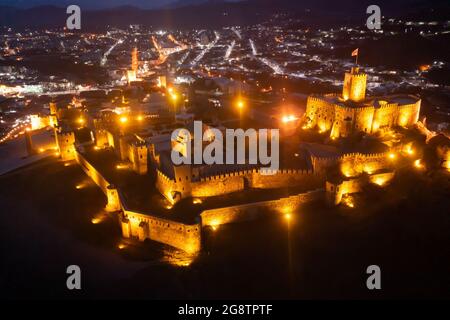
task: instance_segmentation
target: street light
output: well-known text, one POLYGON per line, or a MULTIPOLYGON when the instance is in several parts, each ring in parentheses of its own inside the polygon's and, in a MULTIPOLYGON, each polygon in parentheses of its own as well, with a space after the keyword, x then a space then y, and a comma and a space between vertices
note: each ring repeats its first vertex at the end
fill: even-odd
POLYGON ((239 98, 236 103, 236 106, 241 110, 243 109, 245 105, 244 101, 240 98, 239 98))
POLYGON ((129 120, 128 119, 126 116, 122 116, 121 118, 120 116, 120 122, 124 124, 125 123, 129 120))
POLYGON ((174 110, 174 111, 176 115, 177 107, 176 103, 178 99, 178 95, 176 93, 172 92, 171 93, 171 98, 173 102, 174 110))

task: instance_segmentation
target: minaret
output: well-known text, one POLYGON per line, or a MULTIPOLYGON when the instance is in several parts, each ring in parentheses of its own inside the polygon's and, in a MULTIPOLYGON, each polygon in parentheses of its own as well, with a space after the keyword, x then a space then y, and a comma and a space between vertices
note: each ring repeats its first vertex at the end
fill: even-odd
POLYGON ((138 66, 138 51, 136 47, 134 47, 131 54, 132 61, 131 62, 131 70, 133 70, 136 74, 137 76, 138 66))
POLYGON ((344 100, 350 100, 355 102, 359 102, 365 99, 366 88, 367 74, 359 72, 359 67, 352 67, 351 72, 349 73, 345 73, 344 83, 342 97, 343 95, 344 100))
POLYGON ((137 80, 138 62, 138 52, 136 47, 134 47, 131 53, 131 69, 129 70, 127 70, 127 79, 129 84, 132 82, 137 80))

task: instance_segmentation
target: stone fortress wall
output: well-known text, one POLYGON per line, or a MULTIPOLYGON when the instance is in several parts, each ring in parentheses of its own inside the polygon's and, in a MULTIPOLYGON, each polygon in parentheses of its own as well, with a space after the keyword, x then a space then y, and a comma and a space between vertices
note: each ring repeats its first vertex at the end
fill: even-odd
POLYGON ((317 127, 322 132, 331 131, 330 135, 333 137, 344 137, 348 136, 353 132, 363 132, 373 134, 384 131, 395 126, 409 126, 415 124, 419 119, 421 100, 403 105, 396 103, 385 103, 376 108, 373 105, 357 107, 346 107, 332 103, 325 98, 310 96, 307 100, 307 104, 305 116, 309 119, 309 127, 317 127))
POLYGON ((360 176, 358 177, 353 177, 342 181, 336 182, 326 181, 326 201, 328 205, 333 206, 339 205, 345 195, 349 195, 355 193, 361 192, 364 186, 368 184, 368 183, 372 183, 380 186, 388 184, 394 177, 395 173, 392 171, 388 172, 385 172, 373 174, 368 177, 368 180, 366 180, 360 176))
POLYGON ((175 222, 169 219, 163 219, 158 217, 129 210, 118 189, 108 182, 82 154, 79 150, 76 150, 76 160, 83 170, 97 185, 104 193, 107 198, 106 210, 112 212, 121 212, 120 219, 122 234, 124 238, 136 238, 142 241, 149 239, 162 243, 167 244, 190 253, 196 252, 200 250, 201 238, 201 228, 200 223, 192 225, 175 222))
POLYGON ((259 213, 263 212, 288 213, 294 212, 301 207, 301 205, 311 202, 322 200, 325 195, 324 189, 318 189, 287 197, 280 198, 275 200, 263 201, 227 207, 206 210, 201 213, 202 226, 210 226, 214 227, 220 225, 235 222, 256 219, 259 213))
MULTIPOLYGON (((279 199, 252 203, 228 207, 206 210, 202 212, 198 223, 191 224, 187 224, 159 217, 130 210, 127 206, 119 190, 106 180, 82 154, 79 150, 76 150, 76 160, 83 170, 100 188, 105 194, 107 198, 107 203, 106 210, 114 212, 120 212, 120 222, 123 238, 134 238, 142 241, 148 239, 169 245, 193 254, 201 251, 201 237, 202 227, 213 226, 247 220, 256 218, 261 209, 281 213, 291 212, 299 208, 302 204, 313 201, 319 200, 324 197, 324 190, 321 189, 279 199)), ((208 181, 215 181, 215 177, 208 181)))
POLYGON ((271 189, 296 186, 301 185, 308 186, 312 189, 316 188, 321 185, 323 180, 311 170, 280 170, 271 174, 264 173, 258 169, 246 170, 226 173, 212 176, 200 177, 192 173, 191 167, 187 165, 175 167, 175 178, 170 178, 158 169, 157 170, 156 186, 160 193, 166 197, 172 204, 184 198, 189 197, 210 197, 254 188, 259 189, 271 189))
POLYGON ((96 147, 101 149, 111 147, 115 150, 121 160, 129 162, 133 171, 141 175, 146 174, 148 169, 148 152, 147 145, 143 142, 136 138, 131 141, 127 140, 126 137, 122 136, 119 134, 115 134, 103 128, 97 128, 95 131, 95 139, 96 147))
POLYGON ((308 96, 305 115, 306 127, 312 128, 317 127, 320 132, 330 131, 330 136, 333 138, 346 137, 354 133, 361 132, 372 134, 385 131, 394 126, 401 126, 406 127, 414 124, 418 121, 420 110, 421 101, 418 97, 410 95, 406 96, 393 95, 386 97, 376 97, 373 99, 366 99, 366 88, 367 74, 359 72, 359 68, 352 68, 351 72, 345 74, 343 90, 342 95, 330 94, 319 96, 308 96), (384 99, 391 100, 389 102, 384 99))

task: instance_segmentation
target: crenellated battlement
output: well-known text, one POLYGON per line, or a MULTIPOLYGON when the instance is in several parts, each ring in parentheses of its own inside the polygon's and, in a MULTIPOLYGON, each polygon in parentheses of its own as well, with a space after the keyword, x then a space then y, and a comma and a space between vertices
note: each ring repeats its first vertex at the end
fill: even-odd
POLYGON ((352 73, 352 75, 353 79, 360 80, 358 81, 365 80, 367 79, 367 74, 365 73, 352 73))
POLYGON ((384 153, 370 153, 366 154, 366 153, 357 152, 355 153, 348 153, 342 154, 339 158, 340 160, 344 160, 348 158, 355 158, 357 157, 370 159, 373 158, 377 158, 384 157, 388 154, 386 152, 384 153))
POLYGON ((168 182, 172 182, 175 183, 176 181, 167 176, 162 172, 158 169, 156 169, 157 174, 158 178, 160 178, 168 182))

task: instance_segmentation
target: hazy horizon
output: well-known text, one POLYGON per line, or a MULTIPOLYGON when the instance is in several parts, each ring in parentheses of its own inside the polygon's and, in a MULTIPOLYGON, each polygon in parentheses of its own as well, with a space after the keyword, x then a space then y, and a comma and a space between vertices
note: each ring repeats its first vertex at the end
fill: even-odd
POLYGON ((189 3, 193 0, 99 0, 95 1, 87 0, 75 0, 77 1, 69 0, 0 0, 0 5, 7 6, 22 8, 30 8, 43 5, 66 6, 73 4, 76 4, 82 7, 89 9, 98 9, 111 8, 121 6, 126 6, 126 5, 138 7, 145 9, 149 9, 156 8, 168 5, 174 3, 178 3, 184 2, 189 3))

